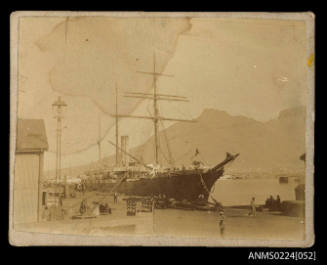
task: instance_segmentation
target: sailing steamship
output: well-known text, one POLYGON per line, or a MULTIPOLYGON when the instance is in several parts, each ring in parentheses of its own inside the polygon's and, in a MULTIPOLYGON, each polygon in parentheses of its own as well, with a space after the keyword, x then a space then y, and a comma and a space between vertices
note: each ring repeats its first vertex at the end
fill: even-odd
POLYGON ((116 119, 116 143, 109 142, 116 147, 116 165, 120 164, 118 156, 119 151, 123 154, 128 156, 146 168, 146 172, 144 172, 138 177, 133 179, 129 178, 131 171, 127 168, 118 170, 111 172, 120 177, 113 182, 102 184, 100 188, 111 192, 116 191, 127 195, 146 196, 156 196, 163 195, 167 198, 173 198, 176 200, 184 200, 193 201, 201 197, 206 200, 208 200, 212 186, 224 174, 224 166, 236 159, 239 154, 232 155, 227 153, 225 160, 210 168, 203 168, 199 162, 194 161, 191 169, 184 169, 163 170, 159 165, 158 122, 165 121, 196 122, 193 120, 188 120, 169 118, 163 117, 159 115, 158 106, 158 101, 164 100, 167 101, 176 101, 183 102, 187 101, 186 97, 174 95, 162 94, 157 93, 156 81, 158 76, 166 76, 171 77, 171 75, 156 72, 156 63, 154 54, 153 61, 153 72, 148 72, 138 71, 138 73, 152 75, 153 77, 153 93, 128 92, 124 96, 129 98, 148 99, 152 100, 153 104, 153 116, 142 116, 118 114, 117 91, 116 87, 116 114, 110 115, 116 119), (147 119, 152 121, 154 125, 154 155, 155 165, 152 166, 144 164, 135 157, 127 152, 125 148, 119 147, 118 138, 118 118, 128 118, 147 119))

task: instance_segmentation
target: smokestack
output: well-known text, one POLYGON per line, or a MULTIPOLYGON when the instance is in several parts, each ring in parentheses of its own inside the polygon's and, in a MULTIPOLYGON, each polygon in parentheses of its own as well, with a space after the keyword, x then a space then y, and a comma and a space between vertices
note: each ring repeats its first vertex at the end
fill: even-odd
POLYGON ((128 166, 129 162, 129 158, 127 154, 125 153, 128 152, 128 143, 129 137, 125 135, 126 136, 121 136, 121 150, 122 148, 121 157, 121 162, 122 166, 128 166))

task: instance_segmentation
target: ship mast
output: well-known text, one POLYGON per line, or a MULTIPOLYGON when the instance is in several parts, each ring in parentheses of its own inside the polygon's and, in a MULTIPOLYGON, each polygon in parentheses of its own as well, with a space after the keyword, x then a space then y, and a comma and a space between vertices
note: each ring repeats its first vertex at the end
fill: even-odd
POLYGON ((154 129, 155 147, 155 162, 157 166, 158 164, 158 159, 159 161, 158 152, 159 147, 158 140, 158 111, 157 100, 156 81, 156 77, 155 58, 155 54, 154 52, 153 61, 153 87, 154 85, 153 92, 153 99, 154 117, 154 129))
POLYGON ((101 115, 99 112, 98 117, 98 139, 97 143, 98 145, 98 149, 99 161, 101 161, 101 115))
MULTIPOLYGON (((162 117, 159 115, 158 104, 157 104, 159 100, 188 102, 187 98, 182 96, 163 94, 157 94, 157 87, 156 83, 157 79, 157 76, 173 77, 173 75, 170 75, 156 72, 156 63, 155 52, 153 58, 153 72, 136 71, 137 73, 149 75, 153 76, 153 93, 129 92, 125 93, 124 97, 132 98, 136 98, 147 99, 153 100, 153 116, 128 115, 117 114, 119 113, 116 109, 116 114, 111 116, 116 117, 116 121, 119 117, 122 118, 134 118, 149 119, 153 121, 154 127, 155 164, 158 165, 159 163, 159 150, 158 127, 158 121, 169 121, 196 122, 193 120, 178 119, 162 117)), ((115 147, 118 148, 118 143, 115 147)), ((117 129, 117 123, 116 126, 117 129)))

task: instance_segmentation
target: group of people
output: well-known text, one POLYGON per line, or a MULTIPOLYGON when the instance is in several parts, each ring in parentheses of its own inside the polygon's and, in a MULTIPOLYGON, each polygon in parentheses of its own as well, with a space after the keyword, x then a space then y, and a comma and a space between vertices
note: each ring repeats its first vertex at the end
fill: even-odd
POLYGON ((101 214, 111 214, 111 209, 109 205, 107 204, 109 203, 100 203, 99 206, 99 210, 101 214))
POLYGON ((272 195, 266 200, 265 205, 265 207, 269 209, 271 211, 279 211, 281 208, 281 200, 279 195, 278 194, 276 200, 272 195))
POLYGON ((80 183, 75 185, 75 191, 82 192, 83 194, 86 190, 86 181, 83 179, 80 183))
POLYGON ((108 203, 106 202, 93 202, 94 206, 95 207, 89 207, 86 197, 81 201, 80 208, 80 214, 83 215, 90 214, 94 216, 98 216, 101 214, 111 214, 111 209, 108 203))
MULTIPOLYGON (((93 208, 93 210, 92 215, 99 216, 97 215, 103 214, 107 214, 107 213, 111 214, 111 210, 110 206, 106 203, 100 202, 101 203, 96 202, 92 202, 96 205, 93 208)), ((85 215, 87 212, 91 212, 88 210, 91 210, 89 206, 88 205, 87 198, 83 198, 81 202, 79 211, 81 215, 85 215)), ((114 198, 114 204, 117 204, 118 202, 118 193, 116 192, 113 194, 114 198)))

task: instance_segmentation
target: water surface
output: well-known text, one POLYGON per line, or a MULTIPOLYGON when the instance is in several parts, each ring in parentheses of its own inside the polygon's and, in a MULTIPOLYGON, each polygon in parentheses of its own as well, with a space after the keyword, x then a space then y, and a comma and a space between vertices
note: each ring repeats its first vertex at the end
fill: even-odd
POLYGON ((299 184, 291 180, 288 184, 280 184, 278 179, 241 179, 239 180, 218 180, 215 184, 212 189, 212 195, 217 201, 221 202, 224 206, 243 205, 249 205, 252 197, 255 197, 257 204, 264 204, 266 199, 271 195, 276 199, 276 196, 279 195, 282 201, 285 200, 295 200, 295 193, 294 188, 299 184))

